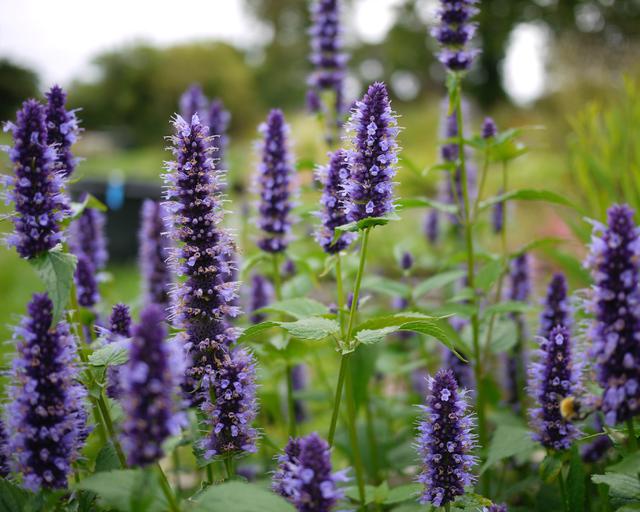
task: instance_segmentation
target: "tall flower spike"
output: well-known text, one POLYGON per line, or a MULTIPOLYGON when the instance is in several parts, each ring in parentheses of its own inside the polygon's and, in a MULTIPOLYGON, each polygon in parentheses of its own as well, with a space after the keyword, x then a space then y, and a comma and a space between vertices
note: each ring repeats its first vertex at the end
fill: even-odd
POLYGON ((377 82, 369 86, 368 91, 361 100, 357 102, 348 124, 348 128, 352 146, 347 155, 347 162, 349 170, 349 178, 345 186, 347 218, 351 222, 356 222, 368 217, 381 217, 394 211, 393 198, 393 181, 396 171, 398 145, 396 141, 398 130, 395 113, 391 109, 390 100, 384 83, 377 82))
POLYGON ((4 423, 0 417, 0 477, 3 478, 7 477, 9 474, 9 470, 7 456, 7 436, 5 428, 4 423))
POLYGON ((200 119, 206 119, 207 113, 207 99, 204 94, 200 85, 198 84, 192 84, 182 95, 180 98, 179 103, 181 117, 186 120, 191 120, 196 113, 200 119))
POLYGON ((164 206, 171 216, 171 236, 175 243, 171 251, 170 260, 175 272, 187 278, 172 290, 173 319, 176 325, 184 329, 180 336, 185 344, 185 349, 190 358, 185 387, 190 392, 195 392, 204 376, 208 379, 223 358, 228 346, 235 341, 234 330, 227 324, 227 318, 238 316, 237 295, 237 283, 227 279, 232 275, 231 261, 234 245, 229 235, 220 225, 223 213, 222 199, 220 195, 221 173, 216 169, 210 156, 212 150, 207 129, 194 114, 190 125, 179 116, 174 120, 175 134, 171 139, 173 143, 172 151, 176 161, 167 162, 167 172, 164 176, 167 187, 164 206))
POLYGON ((164 222, 166 215, 164 208, 157 202, 148 199, 143 202, 141 213, 141 226, 139 234, 139 264, 142 278, 143 304, 155 303, 165 307, 169 307, 170 299, 169 294, 173 281, 172 274, 168 265, 169 251, 171 243, 166 233, 167 229, 164 222))
POLYGON ((545 338, 549 338, 551 331, 554 327, 560 325, 571 329, 571 312, 567 294, 567 284, 565 276, 560 273, 555 273, 548 286, 545 300, 543 310, 540 317, 540 323, 539 336, 545 338))
POLYGON ((330 154, 328 166, 320 167, 315 177, 323 187, 321 200, 322 210, 320 214, 321 223, 315 236, 324 251, 330 254, 335 254, 347 248, 355 238, 355 233, 342 233, 334 243, 335 228, 348 223, 343 196, 342 184, 349 178, 349 172, 346 161, 347 153, 344 149, 340 149, 330 154))
MULTIPOLYGON (((109 320, 108 335, 109 342, 115 342, 122 338, 129 338, 131 335, 131 319, 129 306, 123 304, 114 304, 109 320)), ((120 372, 121 366, 109 366, 107 372, 107 395, 113 399, 119 399, 122 395, 122 389, 120 381, 120 372)))
POLYGON ((210 104, 208 111, 208 122, 210 134, 215 137, 213 144, 215 148, 212 155, 217 161, 215 166, 219 169, 227 170, 226 154, 228 143, 228 137, 227 132, 231 117, 230 113, 225 109, 222 101, 218 99, 213 99, 210 104))
POLYGON ((291 438, 286 446, 284 451, 278 458, 278 468, 273 477, 272 487, 275 492, 282 496, 295 506, 299 512, 330 512, 338 501, 344 497, 342 490, 338 487, 337 483, 347 481, 346 471, 332 472, 331 456, 329 444, 314 432, 307 436, 298 438, 291 438))
MULTIPOLYGON (((308 376, 307 373, 307 366, 301 363, 293 366, 291 375, 292 383, 292 388, 294 392, 303 392, 307 387, 308 376)), ((304 422, 307 418, 307 409, 304 400, 297 398, 294 401, 294 412, 295 418, 298 423, 304 422)))
POLYGON ((308 79, 309 90, 307 97, 307 105, 312 113, 322 110, 319 98, 322 92, 331 90, 334 94, 334 103, 332 107, 339 122, 344 109, 343 89, 347 56, 342 50, 340 15, 340 0, 315 0, 311 9, 312 26, 309 31, 311 39, 311 50, 310 60, 315 69, 308 79))
MULTIPOLYGON (((505 211, 505 206, 506 206, 504 201, 500 201, 495 203, 492 210, 492 227, 495 234, 501 233, 504 227, 505 211)), ((502 188, 499 191, 499 195, 503 195, 504 191, 502 188)))
POLYGON ((251 425, 257 414, 257 409, 255 377, 255 360, 251 353, 240 347, 226 354, 217 371, 212 384, 212 393, 203 393, 204 400, 201 408, 211 425, 211 431, 208 437, 202 439, 201 446, 204 451, 205 458, 237 456, 246 453, 252 453, 256 451, 256 444, 257 432, 251 425))
POLYGON ((533 438, 547 448, 560 451, 569 449, 573 441, 579 436, 580 432, 573 423, 563 418, 560 408, 561 401, 567 397, 574 396, 579 391, 581 367, 576 360, 568 327, 558 325, 551 330, 548 338, 541 338, 537 361, 531 364, 529 371, 530 377, 530 391, 537 407, 530 409, 531 424, 534 431, 533 438))
POLYGON ((12 130, 14 145, 9 151, 10 158, 14 165, 15 177, 6 177, 5 182, 10 188, 6 197, 14 203, 16 212, 12 219, 14 231, 7 239, 8 244, 15 247, 22 258, 31 259, 51 249, 63 240, 60 223, 68 214, 68 202, 62 192, 62 174, 56 170, 56 152, 47 142, 47 132, 45 118, 45 108, 35 100, 31 99, 23 103, 22 109, 18 111, 16 123, 6 123, 5 130, 12 130))
POLYGON ((145 466, 156 462, 164 455, 162 444, 170 436, 178 434, 185 418, 179 410, 179 402, 175 399, 184 370, 181 350, 178 345, 167 341, 167 329, 164 323, 165 314, 162 308, 156 304, 150 304, 140 313, 140 322, 133 330, 133 336, 129 350, 129 360, 121 369, 120 374, 123 398, 122 403, 125 418, 123 425, 122 444, 127 456, 128 463, 133 466, 145 466))
POLYGON ((439 23, 432 31, 432 35, 440 45, 441 49, 437 56, 448 71, 455 72, 468 71, 479 51, 468 47, 476 29, 476 24, 469 21, 479 10, 473 6, 478 0, 440 0, 440 8, 438 12, 439 23))
POLYGON ((74 278, 77 290, 77 299, 80 306, 87 308, 92 308, 100 301, 100 297, 96 275, 95 268, 89 258, 84 254, 79 254, 74 278))
POLYGON ((483 122, 481 133, 483 139, 487 140, 493 138, 497 134, 498 130, 496 125, 494 121, 491 117, 486 117, 483 122))
POLYGON ((249 311, 251 312, 250 318, 250 322, 254 324, 260 323, 266 319, 266 315, 259 313, 255 313, 255 311, 267 306, 272 302, 274 294, 273 287, 266 277, 258 274, 254 274, 251 279, 251 285, 249 311))
POLYGON ((424 220, 424 233, 427 240, 431 245, 435 245, 438 241, 440 233, 440 225, 439 212, 435 209, 430 209, 427 213, 424 220))
POLYGON ((79 217, 71 223, 69 241, 72 252, 78 256, 85 255, 89 260, 97 271, 104 270, 108 260, 107 244, 105 234, 105 214, 96 209, 87 207, 79 217))
POLYGON ((258 245, 262 250, 272 253, 284 252, 288 244, 288 235, 291 228, 291 211, 292 207, 291 192, 293 169, 288 144, 289 127, 286 123, 282 110, 274 109, 269 114, 265 123, 259 126, 263 139, 260 145, 261 160, 257 170, 257 186, 260 197, 258 208, 259 213, 258 226, 263 232, 263 237, 258 241, 258 245))
POLYGON ((75 364, 75 343, 67 324, 62 322, 53 327, 53 304, 46 294, 34 294, 28 306, 28 313, 14 333, 17 338, 17 355, 13 362, 8 393, 10 400, 7 405, 5 421, 8 435, 7 453, 9 457, 11 470, 22 474, 24 487, 37 492, 40 488, 63 489, 67 487, 67 479, 85 433, 84 389, 78 383, 78 371, 75 364))
POLYGON ((62 88, 55 84, 45 95, 47 99, 46 115, 47 137, 47 143, 55 149, 57 155, 55 167, 63 176, 68 178, 73 172, 77 164, 77 160, 73 155, 71 151, 71 146, 77 141, 79 130, 78 121, 74 111, 68 111, 66 108, 66 94, 62 88))
POLYGON ((427 397, 427 405, 422 407, 428 417, 419 424, 418 431, 417 447, 423 466, 417 481, 425 486, 420 499, 420 503, 430 503, 436 507, 446 506, 464 493, 464 487, 471 484, 475 479, 470 470, 476 463, 476 458, 470 454, 476 444, 472 431, 473 423, 472 418, 467 413, 466 391, 459 391, 453 373, 448 370, 441 370, 433 378, 429 377, 429 393, 427 397))
POLYGON ((625 421, 640 413, 640 294, 639 281, 640 259, 640 231, 633 221, 633 212, 627 205, 614 205, 608 211, 608 226, 595 225, 591 243, 591 254, 586 263, 591 267, 594 283, 592 308, 596 318, 589 333, 593 343, 592 352, 599 383, 603 389, 602 408, 607 424, 612 425, 625 421))

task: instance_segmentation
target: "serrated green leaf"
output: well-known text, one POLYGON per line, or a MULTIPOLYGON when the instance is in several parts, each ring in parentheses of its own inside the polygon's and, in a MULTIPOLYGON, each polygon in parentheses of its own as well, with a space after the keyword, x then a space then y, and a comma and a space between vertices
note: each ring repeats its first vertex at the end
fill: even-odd
POLYGON ((511 200, 534 201, 539 201, 562 205, 577 210, 578 208, 570 201, 565 197, 553 192, 545 190, 525 189, 518 189, 493 197, 481 202, 479 206, 479 210, 482 211, 498 203, 511 200))
POLYGON ((45 285, 46 290, 53 303, 53 314, 54 324, 59 321, 69 302, 77 260, 76 256, 63 252, 59 248, 55 248, 50 251, 30 261, 34 268, 45 285))
POLYGON ((457 214, 459 209, 455 204, 444 203, 439 201, 421 197, 414 197, 412 198, 401 198, 396 203, 398 207, 402 209, 421 208, 432 208, 445 213, 453 215, 457 214))
POLYGON ((250 340, 257 335, 266 330, 276 327, 280 327, 280 322, 274 321, 265 321, 251 326, 244 330, 240 336, 238 337, 238 341, 242 342, 250 340))
POLYGON ((405 323, 418 320, 431 320, 435 321, 440 320, 445 317, 436 317, 417 312, 405 312, 392 315, 385 315, 371 318, 358 325, 354 331, 355 332, 365 329, 379 329, 384 327, 399 326, 405 323))
POLYGON ((292 337, 307 340, 320 340, 332 335, 338 335, 340 329, 340 325, 335 320, 319 317, 302 318, 294 322, 281 322, 280 326, 288 331, 292 337))
POLYGON ((632 476, 625 474, 617 473, 593 474, 591 480, 597 484, 606 484, 610 489, 610 495, 613 497, 627 499, 640 499, 640 481, 637 476, 632 476))
POLYGON ((394 214, 390 214, 384 217, 368 217, 355 222, 353 222, 336 227, 335 232, 334 241, 338 239, 341 233, 348 232, 357 232, 377 226, 385 225, 392 221, 400 220, 400 217, 394 214))
POLYGON ((115 449, 111 441, 106 442, 102 447, 96 458, 95 467, 95 473, 116 470, 121 468, 119 460, 115 449))
POLYGON ((480 472, 481 474, 487 469, 491 467, 501 460, 506 458, 531 452, 536 446, 535 442, 532 440, 530 431, 524 427, 509 425, 499 425, 492 438, 488 450, 487 459, 480 472))
POLYGON ((102 347, 94 351, 88 358, 89 364, 93 366, 115 366, 125 364, 129 358, 127 349, 123 341, 115 341, 117 342, 108 343, 102 347))
POLYGON ((403 485, 390 489, 387 497, 384 502, 385 505, 389 505, 401 503, 410 500, 416 500, 423 487, 421 484, 413 483, 403 485))
POLYGON ((466 275, 465 270, 453 270, 440 273, 430 277, 423 281, 414 288, 413 293, 413 297, 417 299, 430 292, 448 285, 460 279, 466 275))
POLYGON ((358 343, 367 344, 375 344, 383 341, 386 337, 388 335, 398 331, 400 326, 389 326, 378 329, 370 329, 372 330, 365 329, 361 330, 356 333, 355 338, 358 343))
POLYGON ((621 461, 617 463, 606 468, 606 472, 626 474, 633 476, 637 476, 640 471, 640 452, 635 452, 625 456, 621 461))
POLYGON ((502 260, 493 260, 482 267, 477 273, 475 281, 475 286, 481 290, 488 291, 495 282, 497 281, 504 270, 504 264, 502 260))
POLYGON ((198 512, 295 512, 295 508, 282 497, 257 485, 236 481, 232 481, 219 485, 211 486, 197 496, 195 500, 196 506, 191 510, 198 512))
POLYGON ((321 303, 313 299, 301 297, 299 298, 289 299, 273 303, 265 307, 258 310, 257 312, 268 312, 285 314, 297 319, 324 315, 329 313, 328 307, 321 303))

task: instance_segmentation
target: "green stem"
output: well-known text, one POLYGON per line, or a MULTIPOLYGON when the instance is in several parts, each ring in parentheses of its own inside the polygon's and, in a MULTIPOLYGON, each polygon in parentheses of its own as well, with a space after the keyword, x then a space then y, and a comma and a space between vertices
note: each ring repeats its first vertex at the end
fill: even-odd
POLYGON ((173 471, 175 479, 177 492, 180 493, 182 492, 181 483, 180 473, 181 469, 180 465, 179 448, 177 447, 173 450, 172 457, 173 467, 173 471))
POLYGON ((341 258, 340 253, 336 253, 336 265, 335 269, 336 277, 337 292, 338 312, 338 318, 341 330, 341 334, 344 338, 344 325, 345 303, 345 299, 343 286, 341 258))
POLYGON ((227 476, 227 479, 231 479, 234 476, 235 472, 234 468, 233 459, 230 457, 226 457, 224 460, 224 464, 227 476))
POLYGON ((348 416, 348 430, 351 447, 353 454, 355 472, 361 509, 364 510, 366 498, 365 489, 364 469, 359 448, 357 431, 355 399, 353 393, 353 383, 350 368, 348 366, 346 380, 346 397, 348 416))
POLYGON ((213 484, 214 479, 213 474, 213 463, 211 463, 206 466, 206 468, 207 480, 209 484, 213 484))
POLYGON ((638 441, 637 436, 635 430, 633 417, 627 419, 626 423, 628 432, 628 444, 630 452, 636 452, 638 449, 638 441))
POLYGON ((381 483, 380 469, 378 445, 376 437, 373 413, 369 395, 364 403, 366 418, 366 425, 369 448, 371 456, 371 463, 374 482, 377 485, 381 483))
POLYGON ((563 508, 564 512, 568 512, 568 506, 566 490, 564 479, 564 476, 562 470, 563 469, 561 466, 560 471, 558 477, 563 508))
POLYGON ((360 252, 360 259, 354 287, 352 302, 349 315, 347 332, 345 341, 349 344, 349 349, 356 348, 351 346, 351 338, 360 294, 360 290, 366 259, 369 236, 371 228, 366 228, 363 232, 362 244, 360 252))
POLYGON ((159 463, 156 463, 156 468, 158 473, 160 485, 168 503, 169 509, 172 512, 180 512, 180 508, 178 502, 166 476, 159 463))
POLYGON ((488 172, 489 162, 489 154, 488 149, 485 149, 484 154, 483 165, 480 182, 477 195, 474 202, 473 215, 473 219, 476 219, 478 214, 479 203, 482 198, 488 172))
POLYGON ((332 414, 329 432, 327 438, 329 446, 333 446, 338 417, 339 415, 340 405, 348 363, 351 353, 347 353, 342 355, 341 359, 337 385, 335 394, 332 414))

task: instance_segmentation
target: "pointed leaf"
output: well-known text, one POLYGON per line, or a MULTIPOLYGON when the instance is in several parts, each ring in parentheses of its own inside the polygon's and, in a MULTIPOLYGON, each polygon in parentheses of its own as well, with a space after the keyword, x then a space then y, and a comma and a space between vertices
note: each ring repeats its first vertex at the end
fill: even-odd
POLYGON ((282 497, 256 484, 252 484, 236 481, 232 481, 218 485, 210 486, 193 500, 196 504, 192 512, 295 512, 295 508, 282 497))
POLYGON ((273 303, 257 311, 262 312, 280 313, 288 315, 294 318, 299 319, 315 316, 321 316, 329 313, 328 307, 318 301, 308 298, 301 298, 289 299, 273 303))
POLYGON ((45 285, 46 290, 53 303, 54 308, 53 313, 54 323, 58 323, 69 303, 77 259, 74 255, 60 251, 60 249, 56 248, 30 261, 34 268, 45 285))

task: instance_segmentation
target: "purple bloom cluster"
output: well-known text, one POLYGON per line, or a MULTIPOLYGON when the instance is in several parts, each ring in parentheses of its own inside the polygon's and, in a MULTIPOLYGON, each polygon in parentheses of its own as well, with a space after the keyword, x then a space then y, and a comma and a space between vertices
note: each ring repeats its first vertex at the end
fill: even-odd
POLYGON ((346 471, 332 472, 331 456, 329 444, 314 432, 304 437, 290 439, 283 452, 278 458, 278 468, 273 477, 273 490, 285 498, 296 507, 299 512, 330 512, 338 500, 342 499, 344 495, 336 484, 347 481, 346 471))
POLYGON ((6 183, 12 188, 8 192, 8 197, 15 205, 15 214, 12 218, 15 230, 7 239, 8 245, 15 246, 20 256, 26 259, 32 259, 52 248, 63 240, 59 222, 68 215, 68 201, 62 193, 63 177, 56 167, 56 150, 47 143, 46 113, 45 107, 35 100, 31 99, 24 102, 21 110, 17 112, 16 124, 6 123, 5 130, 12 130, 14 145, 9 151, 10 158, 14 165, 15 176, 7 178, 6 183))
POLYGON ((72 252, 78 256, 85 255, 96 271, 103 270, 106 266, 108 260, 107 243, 105 233, 105 214, 96 209, 92 208, 86 208, 80 216, 71 224, 69 242, 72 252))
POLYGON ((66 94, 60 86, 54 85, 46 95, 47 100, 46 113, 47 143, 54 148, 57 154, 55 168, 65 177, 69 177, 73 172, 77 164, 77 160, 73 155, 71 151, 71 146, 77 141, 79 130, 78 121, 74 111, 68 111, 66 108, 66 94))
POLYGON ((5 418, 8 436, 7 454, 10 458, 10 470, 22 473, 24 487, 37 492, 40 488, 61 489, 67 487, 67 478, 71 471, 71 464, 76 457, 86 432, 84 404, 85 390, 77 383, 78 373, 75 363, 75 344, 67 324, 62 322, 53 327, 53 304, 46 294, 34 294, 28 306, 28 313, 14 333, 19 340, 17 346, 17 356, 13 361, 9 391, 10 400, 7 406, 5 418))
POLYGON ((529 297, 531 289, 529 263, 528 254, 524 253, 515 258, 511 264, 509 296, 509 300, 514 301, 526 302, 529 297))
POLYGON ((175 243, 170 258, 176 273, 187 277, 172 292, 172 306, 176 325, 186 330, 180 336, 184 339, 186 353, 191 357, 185 385, 188 391, 193 392, 202 378, 210 374, 220 363, 228 347, 235 339, 235 334, 228 324, 227 319, 238 315, 237 296, 237 283, 227 280, 232 273, 230 261, 233 250, 233 243, 229 235, 220 225, 223 213, 222 200, 219 194, 220 171, 216 170, 212 160, 207 127, 194 115, 190 125, 179 116, 174 122, 175 134, 172 139, 175 160, 167 164, 167 172, 164 177, 167 187, 164 206, 172 217, 171 236, 175 243))
POLYGON ((404 251, 401 256, 400 261, 400 265, 403 271, 409 271, 412 267, 414 263, 414 259, 412 254, 408 251, 404 251))
POLYGON ((424 233, 427 240, 431 245, 435 245, 439 239, 440 231, 440 224, 439 213, 436 209, 432 209, 427 212, 424 221, 424 233))
POLYGON ((251 314, 249 319, 251 323, 255 324, 263 322, 266 318, 266 315, 254 312, 269 305, 273 301, 274 292, 273 287, 267 278, 259 274, 254 274, 251 279, 250 301, 249 308, 251 314))
POLYGON ((255 360, 251 353, 242 348, 238 348, 227 352, 216 372, 213 382, 209 382, 211 393, 203 392, 204 399, 201 408, 211 426, 209 437, 203 439, 201 445, 205 452, 205 458, 210 459, 216 456, 227 457, 244 453, 252 453, 256 451, 256 444, 257 432, 251 425, 257 414, 256 388, 255 381, 255 360))
POLYGON ((221 100, 217 99, 213 99, 210 103, 208 110, 208 122, 210 134, 215 137, 213 144, 215 148, 212 155, 216 160, 216 167, 220 169, 227 169, 226 154, 228 143, 228 137, 227 132, 231 117, 229 112, 225 108, 221 100))
POLYGON ((479 10, 473 6, 478 0, 440 0, 440 10, 438 11, 439 25, 432 30, 433 37, 437 40, 441 47, 438 57, 442 64, 451 72, 460 72, 467 71, 471 66, 479 50, 469 48, 468 44, 476 31, 476 24, 469 21, 479 10))
POLYGON ((377 82, 369 86, 368 91, 361 100, 357 102, 348 124, 352 144, 352 148, 347 152, 347 160, 349 175, 345 185, 347 218, 351 222, 356 222, 369 217, 381 217, 393 212, 393 178, 396 172, 398 146, 396 140, 399 130, 397 126, 395 113, 391 109, 390 100, 384 83, 377 82))
MULTIPOLYGON (((129 338, 131 335, 131 319, 129 306, 123 304, 114 304, 109 320, 108 331, 108 338, 109 342, 114 342, 121 338, 129 338)), ((113 399, 119 399, 122 394, 122 390, 120 382, 120 366, 109 366, 107 373, 107 395, 113 399)))
POLYGON ((551 331, 554 327, 560 325, 571 329, 571 311, 567 294, 567 284, 565 276, 560 273, 555 273, 548 286, 546 296, 542 313, 541 312, 539 335, 544 338, 549 338, 551 331))
POLYGON ((426 487, 420 498, 421 503, 430 503, 436 507, 445 506, 464 493, 464 487, 472 483, 474 478, 470 471, 477 459, 469 453, 474 449, 475 441, 472 433, 473 421, 467 413, 466 391, 460 391, 451 370, 442 370, 428 380, 429 390, 427 405, 422 407, 428 417, 419 424, 418 450, 424 467, 417 480, 426 487))
POLYGON ((164 222, 166 213, 160 203, 148 199, 143 202, 141 213, 141 226, 139 234, 139 262, 143 286, 143 304, 154 303, 167 307, 170 302, 169 292, 173 282, 172 274, 168 266, 169 250, 171 243, 166 233, 167 229, 164 222))
POLYGON ((200 119, 205 119, 207 114, 207 100, 200 85, 198 84, 192 84, 182 95, 179 100, 180 114, 183 119, 187 120, 191 120, 194 114, 197 114, 200 119))
POLYGON ((128 463, 133 466, 144 466, 154 463, 163 456, 162 444, 169 436, 178 434, 184 421, 183 415, 178 409, 178 403, 175 398, 183 372, 182 354, 177 344, 167 342, 167 329, 164 323, 165 314, 162 308, 156 304, 150 304, 140 313, 140 323, 134 327, 132 340, 129 349, 129 361, 121 368, 120 375, 122 390, 124 417, 122 443, 127 456, 128 463))
POLYGON ((494 137, 498 132, 497 126, 494 121, 491 117, 486 117, 483 122, 481 132, 482 138, 486 140, 494 137))
POLYGON ((323 91, 333 91, 335 97, 334 109, 339 122, 344 109, 343 89, 347 56, 342 50, 339 0, 315 0, 311 10, 312 24, 310 31, 312 52, 310 56, 310 60, 315 69, 308 80, 310 88, 307 94, 307 106, 311 112, 318 112, 322 108, 320 96, 323 91))
MULTIPOLYGON (((492 227, 495 234, 501 233, 504 227, 505 213, 505 205, 504 201, 499 201, 493 206, 492 213, 492 227)), ((500 195, 504 193, 504 189, 500 189, 498 193, 500 195)))
POLYGON ((291 198, 291 182, 293 170, 288 142, 289 127, 286 123, 282 111, 278 109, 272 109, 269 114, 265 123, 259 127, 263 138, 260 145, 261 160, 257 170, 257 186, 260 197, 258 208, 259 213, 258 226, 265 234, 258 242, 258 246, 266 252, 275 253, 283 252, 288 244, 288 234, 291 228, 292 219, 290 213, 293 206, 291 198))
POLYGON ((348 223, 343 194, 342 185, 349 177, 349 172, 346 161, 347 153, 344 149, 340 149, 330 154, 329 164, 318 169, 316 176, 318 181, 322 184, 323 190, 321 201, 323 208, 320 214, 322 224, 316 233, 316 240, 328 254, 335 254, 347 248, 355 238, 355 233, 344 233, 333 243, 335 228, 348 223))
POLYGON ((544 447, 556 450, 565 450, 570 448, 572 442, 577 438, 580 433, 576 426, 562 416, 560 408, 561 401, 565 398, 575 395, 579 388, 579 383, 581 367, 576 360, 569 331, 566 326, 558 325, 552 329, 547 338, 541 338, 538 361, 532 363, 529 370, 530 376, 530 391, 536 403, 536 407, 529 410, 532 426, 534 431, 533 439, 541 443, 544 447))
POLYGON ((95 268, 89 258, 84 254, 79 254, 74 277, 77 289, 77 299, 80 306, 87 308, 91 308, 97 304, 100 300, 97 281, 95 272, 95 268))
POLYGON ((594 280, 594 292, 592 306, 595 316, 595 321, 589 333, 593 341, 592 354, 596 367, 598 380, 603 389, 602 408, 607 424, 612 425, 622 422, 640 413, 640 294, 639 281, 640 259, 640 231, 633 221, 633 212, 627 205, 614 205, 608 211, 608 227, 596 223, 591 243, 591 253, 587 263, 591 268, 594 280))

